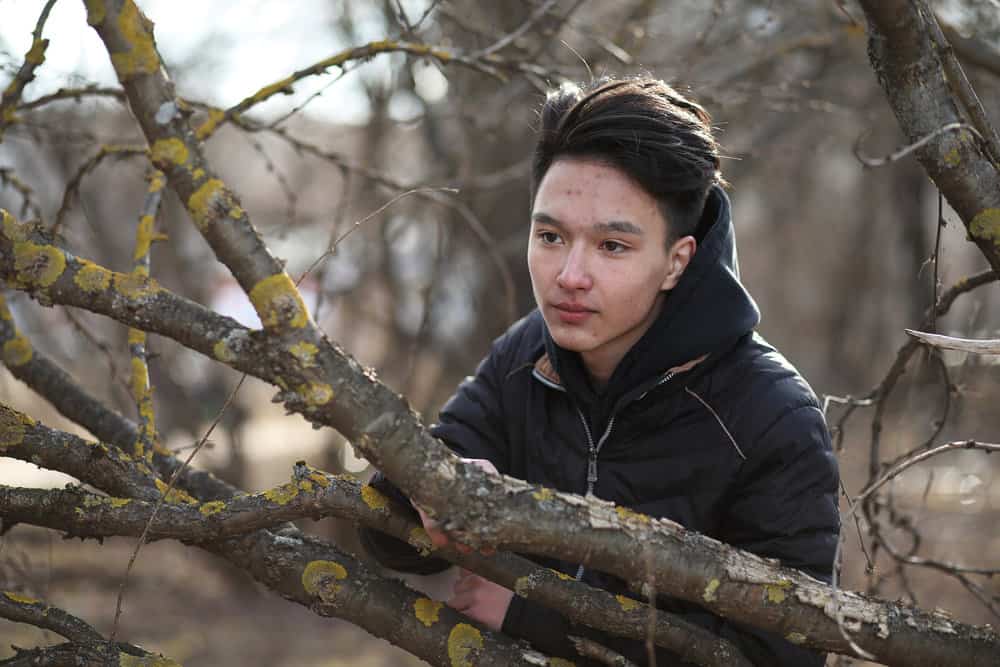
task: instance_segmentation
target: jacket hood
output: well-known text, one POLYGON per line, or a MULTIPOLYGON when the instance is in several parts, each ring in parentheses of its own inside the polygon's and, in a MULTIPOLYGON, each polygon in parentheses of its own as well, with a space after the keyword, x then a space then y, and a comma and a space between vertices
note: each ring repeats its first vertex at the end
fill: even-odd
POLYGON ((734 229, 729 198, 720 186, 714 186, 709 192, 699 229, 704 231, 694 256, 676 286, 668 292, 661 313, 644 335, 620 361, 606 387, 599 394, 592 387, 579 354, 564 349, 555 344, 546 327, 544 331, 546 351, 565 387, 578 403, 605 416, 619 400, 634 390, 644 390, 656 383, 667 370, 702 356, 726 350, 755 328, 761 318, 757 306, 740 281, 734 229))

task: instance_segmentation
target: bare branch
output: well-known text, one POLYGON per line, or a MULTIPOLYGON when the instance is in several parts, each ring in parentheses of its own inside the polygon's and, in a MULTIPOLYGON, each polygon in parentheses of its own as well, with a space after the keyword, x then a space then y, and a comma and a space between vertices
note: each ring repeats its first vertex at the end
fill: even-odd
POLYGON ((905 470, 913 465, 942 453, 957 449, 980 449, 988 452, 995 451, 1000 451, 1000 444, 978 442, 973 440, 950 442, 933 448, 911 453, 893 467, 877 480, 869 485, 854 499, 855 505, 862 503, 886 483, 900 474, 905 470))
POLYGON ((0 98, 0 141, 5 131, 10 124, 17 122, 15 110, 19 105, 24 88, 34 79, 35 71, 45 60, 45 52, 49 42, 41 37, 46 21, 56 0, 47 0, 43 8, 35 27, 32 44, 25 56, 25 60, 13 79, 0 98))
POLYGON ((905 329, 906 333, 933 348, 955 350, 976 354, 993 355, 1000 354, 1000 339, 969 339, 942 335, 918 331, 910 329, 905 329))

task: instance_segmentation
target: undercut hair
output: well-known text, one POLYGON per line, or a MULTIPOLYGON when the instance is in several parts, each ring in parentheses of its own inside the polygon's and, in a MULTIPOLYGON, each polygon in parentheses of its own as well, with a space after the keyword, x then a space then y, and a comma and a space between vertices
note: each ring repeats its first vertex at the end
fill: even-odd
POLYGON ((553 163, 560 159, 593 160, 619 169, 655 199, 667 223, 668 244, 686 235, 700 236, 698 227, 709 189, 715 184, 725 184, 720 171, 719 147, 712 134, 711 117, 702 106, 686 97, 661 80, 645 77, 622 79, 601 79, 584 88, 571 84, 564 84, 549 93, 541 110, 541 126, 532 161, 531 190, 532 204, 542 180, 553 163))

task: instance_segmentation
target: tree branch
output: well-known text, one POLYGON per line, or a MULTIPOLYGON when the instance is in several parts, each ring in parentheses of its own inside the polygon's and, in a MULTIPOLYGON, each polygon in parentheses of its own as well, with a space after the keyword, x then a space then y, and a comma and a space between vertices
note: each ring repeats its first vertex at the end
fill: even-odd
POLYGON ((993 355, 1000 354, 1000 339, 966 339, 918 331, 911 329, 905 329, 906 333, 924 344, 934 348, 954 350, 976 354, 993 355))
MULTIPOLYGON (((265 492, 196 505, 163 505, 150 526, 147 540, 170 538, 191 542, 212 542, 306 517, 317 519, 333 516, 359 522, 392 535, 429 554, 432 545, 421 527, 378 491, 348 476, 333 476, 299 462, 289 483, 265 492)), ((526 598, 556 609, 573 621, 614 634, 640 640, 646 639, 648 608, 635 599, 609 593, 563 577, 520 556, 504 552, 491 557, 460 553, 450 547, 433 554, 488 578, 526 598)), ((155 503, 105 497, 77 488, 50 490, 0 487, 0 516, 5 522, 24 523, 60 530, 70 537, 140 536, 149 520, 155 503)), ((708 667, 751 665, 731 643, 668 613, 656 612, 653 636, 656 644, 673 650, 684 660, 708 667)))
POLYGON ((47 0, 37 21, 31 46, 25 56, 25 60, 13 79, 0 97, 0 140, 2 140, 4 132, 10 124, 17 122, 15 111, 20 102, 24 88, 34 79, 35 71, 45 60, 45 53, 49 40, 40 38, 44 27, 55 0, 47 0))
MULTIPOLYGON (((920 11, 911 0, 861 0, 869 25, 869 54, 872 64, 902 130, 911 143, 949 124, 963 122, 965 118, 956 103, 945 67, 933 36, 933 15, 920 11)), ((958 214, 969 234, 995 271, 1000 271, 1000 176, 988 146, 960 132, 940 135, 917 152, 918 160, 958 214)), ((987 137, 996 136, 986 120, 986 126, 977 128, 987 137)))
POLYGON ((178 663, 129 644, 108 642, 100 633, 84 621, 63 610, 38 600, 15 592, 5 591, 0 594, 0 618, 52 631, 69 640, 69 642, 53 646, 28 650, 17 649, 14 657, 0 661, 0 665, 11 667, 49 665, 55 666, 70 665, 81 667, 106 667, 110 665, 128 665, 136 667, 180 667, 178 663))

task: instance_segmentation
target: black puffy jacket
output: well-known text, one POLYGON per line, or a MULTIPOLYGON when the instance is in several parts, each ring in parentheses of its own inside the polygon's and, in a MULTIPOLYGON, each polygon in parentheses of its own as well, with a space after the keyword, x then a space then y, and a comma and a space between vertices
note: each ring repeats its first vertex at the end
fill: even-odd
MULTIPOLYGON (((496 340, 474 376, 465 379, 431 431, 461 456, 490 459, 500 472, 563 491, 594 495, 652 516, 667 517, 691 529, 830 581, 839 526, 837 503, 838 472, 823 416, 813 392, 794 368, 753 330, 760 318, 755 305, 739 281, 728 197, 718 188, 710 194, 698 251, 676 287, 669 293, 659 318, 621 361, 603 391, 592 389, 579 356, 555 346, 538 311, 532 312, 496 340)), ((578 659, 566 635, 588 635, 641 665, 647 662, 644 645, 571 626, 562 615, 514 595, 502 627, 505 633, 527 639, 541 651, 578 659)), ((658 605, 735 642, 756 665, 804 667, 823 665, 824 656, 793 645, 782 638, 718 618, 693 604, 663 597, 658 605)), ((408 546, 369 529, 361 532, 367 549, 388 567, 428 572, 443 568, 443 561, 421 560, 408 546)), ((590 584, 621 594, 627 590, 621 579, 569 563, 534 557, 540 564, 579 576, 590 584)), ((681 664, 677 656, 660 648, 657 666, 681 664)), ((375 483, 392 494, 391 486, 379 479, 375 483)))

